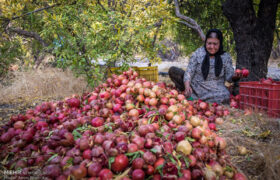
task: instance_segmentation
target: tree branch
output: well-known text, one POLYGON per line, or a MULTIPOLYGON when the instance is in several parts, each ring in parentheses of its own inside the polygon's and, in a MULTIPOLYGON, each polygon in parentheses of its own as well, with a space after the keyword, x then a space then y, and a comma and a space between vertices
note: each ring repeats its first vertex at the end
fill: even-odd
POLYGON ((190 24, 184 21, 178 21, 183 24, 184 24, 189 27, 193 29, 195 29, 195 26, 193 26, 190 24))
MULTIPOLYGON (((20 18, 24 16, 29 15, 33 13, 39 12, 43 10, 49 9, 54 7, 57 6, 61 5, 62 4, 58 3, 51 6, 48 6, 34 10, 35 11, 28 12, 19 16, 14 17, 11 19, 9 20, 14 20, 20 18)), ((72 5, 76 4, 76 1, 74 1, 74 2, 69 5, 72 5)))
POLYGON ((193 29, 198 32, 199 35, 202 41, 206 40, 205 39, 205 35, 202 30, 201 28, 194 19, 188 17, 181 14, 180 12, 178 0, 174 0, 175 6, 175 10, 176 16, 185 21, 187 23, 183 23, 185 24, 189 27, 193 29))
POLYGON ((101 7, 103 10, 107 12, 107 11, 104 6, 100 3, 100 0, 97 1, 97 2, 101 7))
POLYGON ((13 17, 11 19, 3 17, 0 18, 3 19, 4 24, 3 22, 2 24, 3 29, 6 29, 8 26, 10 22, 10 21, 23 17, 27 15, 29 15, 33 13, 34 13, 47 9, 52 8, 61 4, 54 4, 56 5, 48 6, 34 10, 35 11, 28 12, 19 16, 13 17))
POLYGON ((14 20, 22 17, 27 15, 41 11, 47 9, 52 8, 61 4, 55 4, 51 6, 48 6, 41 8, 35 10, 21 15, 19 16, 14 17, 10 20, 14 20))
POLYGON ((161 26, 163 19, 161 18, 159 22, 156 26, 157 28, 153 39, 152 46, 153 47, 154 47, 157 37, 157 35, 161 26))
POLYGON ((21 29, 12 28, 8 28, 7 31, 14 33, 16 33, 20 35, 25 37, 32 38, 38 41, 45 47, 49 46, 47 45, 49 44, 45 42, 37 33, 33 32, 26 31, 21 29))

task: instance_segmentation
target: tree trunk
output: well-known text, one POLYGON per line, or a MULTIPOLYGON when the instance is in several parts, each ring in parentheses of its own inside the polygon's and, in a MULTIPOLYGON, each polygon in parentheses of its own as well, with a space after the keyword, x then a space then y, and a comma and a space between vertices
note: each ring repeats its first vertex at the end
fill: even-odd
POLYGON ((275 27, 276 16, 277 8, 279 0, 261 0, 259 5, 259 9, 257 15, 253 7, 252 0, 226 0, 223 4, 223 12, 229 21, 231 25, 233 32, 236 45, 237 57, 236 68, 246 68, 250 70, 250 74, 246 80, 258 80, 261 78, 266 78, 267 72, 268 60, 270 56, 271 51, 273 42, 273 34, 275 27))

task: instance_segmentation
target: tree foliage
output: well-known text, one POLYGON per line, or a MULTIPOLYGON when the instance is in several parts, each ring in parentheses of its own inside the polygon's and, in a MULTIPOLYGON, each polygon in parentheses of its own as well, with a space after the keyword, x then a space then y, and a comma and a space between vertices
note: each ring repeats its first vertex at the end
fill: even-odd
POLYGON ((164 38, 169 26, 173 24, 176 18, 171 13, 173 8, 167 1, 161 0, 97 0, 93 1, 87 0, 56 1, 48 0, 42 1, 24 0, 19 1, 5 1, 1 3, 1 38, 0 43, 1 49, 6 47, 5 53, 0 55, 1 61, 10 62, 17 57, 22 60, 27 59, 31 60, 35 57, 35 63, 40 54, 48 52, 54 55, 58 66, 65 68, 69 67, 79 75, 85 75, 91 85, 96 85, 104 74, 100 69, 100 59, 108 66, 114 66, 117 62, 122 61, 123 66, 135 61, 134 56, 136 53, 140 53, 149 59, 151 63, 161 61, 157 56, 157 51, 160 47, 158 41, 164 38), (8 51, 13 51, 16 56, 7 56, 8 51), (18 52, 13 50, 13 48, 23 52, 20 57, 18 52), (31 50, 28 52, 22 51, 23 47, 31 50))
MULTIPOLYGON (((173 0, 78 0, 71 0, 67 1, 59 0, 55 1, 51 0, 2 0, 0 3, 0 45, 1 49, 0 60, 0 76, 6 73, 10 64, 18 61, 26 65, 40 63, 42 55, 49 53, 55 56, 55 64, 60 67, 65 68, 70 68, 78 75, 83 75, 87 77, 89 83, 94 86, 101 80, 104 74, 99 63, 102 59, 106 66, 113 66, 122 60, 123 67, 127 67, 128 64, 135 61, 134 54, 141 54, 149 59, 152 63, 160 61, 157 55, 158 49, 164 49, 163 45, 158 42, 164 38, 172 38, 181 45, 183 54, 188 55, 203 44, 196 32, 182 23, 175 15, 175 9, 173 0)), ((203 0, 179 0, 181 13, 194 19, 201 27, 204 32, 211 28, 220 28, 224 35, 224 46, 226 51, 229 51, 235 58, 235 43, 233 37, 233 33, 228 21, 223 14, 221 0, 215 0, 209 1, 203 0)), ((261 0, 254 0, 253 3, 256 13, 258 10, 258 6, 261 0)), ((276 26, 279 32, 280 23, 279 8, 276 22, 276 26)), ((274 39, 275 47, 277 44, 277 38, 274 39)))

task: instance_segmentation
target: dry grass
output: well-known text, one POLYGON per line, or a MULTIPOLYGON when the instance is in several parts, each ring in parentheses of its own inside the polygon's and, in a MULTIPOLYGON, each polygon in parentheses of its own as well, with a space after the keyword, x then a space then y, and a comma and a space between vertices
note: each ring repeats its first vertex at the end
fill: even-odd
POLYGON ((53 68, 45 68, 47 69, 42 69, 23 71, 24 72, 18 71, 14 72, 12 82, 8 86, 0 85, 0 103, 9 103, 18 101, 20 99, 33 99, 37 98, 39 99, 51 97, 54 98, 63 98, 70 95, 75 94, 81 94, 86 91, 88 91, 91 89, 87 86, 87 82, 82 78, 76 78, 69 70, 63 71, 59 69, 53 68))
POLYGON ((258 179, 275 180, 279 179, 280 175, 280 123, 279 119, 274 118, 270 118, 263 114, 255 112, 249 115, 244 115, 244 112, 240 110, 235 110, 231 109, 232 115, 228 116, 220 127, 219 135, 227 139, 228 146, 227 149, 228 154, 232 157, 232 162, 236 167, 247 175, 249 179, 256 180, 258 179), (240 154, 238 147, 245 147, 248 153, 244 155, 240 154))

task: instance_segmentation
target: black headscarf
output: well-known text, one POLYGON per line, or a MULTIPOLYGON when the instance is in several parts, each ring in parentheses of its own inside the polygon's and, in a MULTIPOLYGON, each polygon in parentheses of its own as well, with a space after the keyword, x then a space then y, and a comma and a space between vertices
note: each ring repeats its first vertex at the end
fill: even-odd
POLYGON ((222 33, 220 30, 216 29, 211 29, 207 32, 206 36, 204 46, 206 53, 206 54, 202 63, 202 64, 201 68, 204 79, 205 80, 206 80, 209 72, 210 62, 209 57, 210 55, 215 56, 215 75, 217 78, 220 74, 222 70, 223 64, 221 57, 221 56, 224 52, 223 49, 223 38, 222 33), (214 54, 213 55, 208 52, 206 48, 206 42, 208 38, 210 38, 211 33, 216 33, 217 39, 219 39, 220 43, 220 46, 218 52, 214 54))

